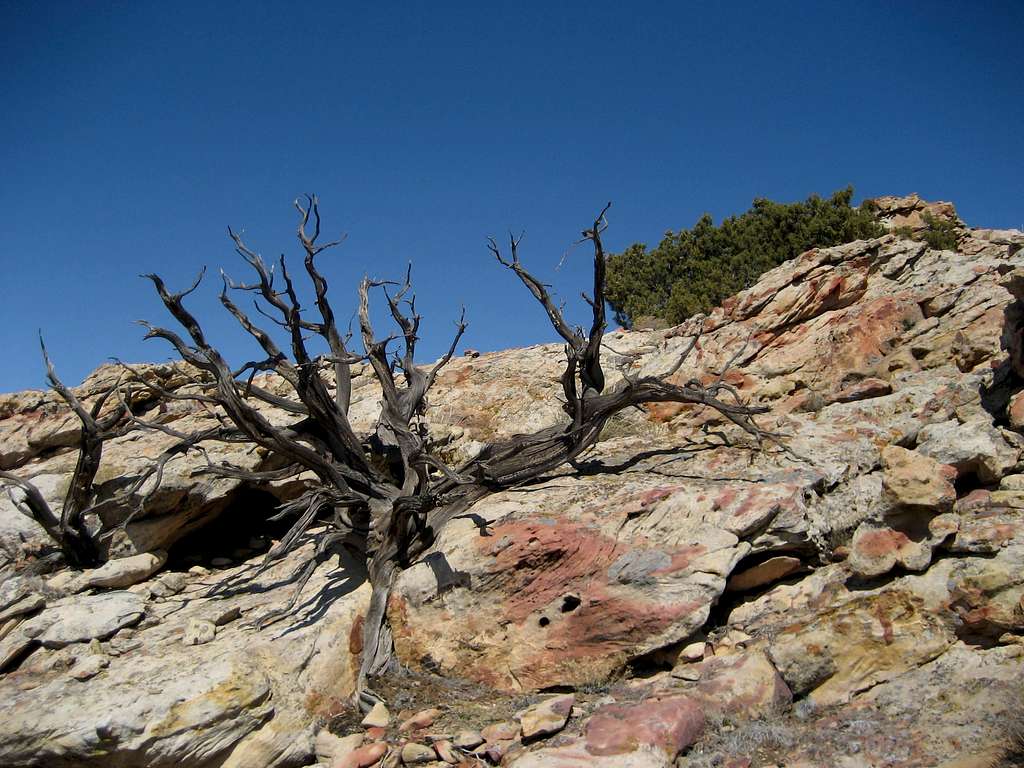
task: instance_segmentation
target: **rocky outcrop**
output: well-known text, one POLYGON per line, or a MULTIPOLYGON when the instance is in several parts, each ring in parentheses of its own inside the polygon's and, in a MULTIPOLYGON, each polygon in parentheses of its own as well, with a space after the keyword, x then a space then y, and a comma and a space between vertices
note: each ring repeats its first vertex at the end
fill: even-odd
MULTIPOLYGON (((6 766, 196 766, 300 764, 312 754, 313 724, 338 711, 354 689, 354 672, 347 639, 357 612, 364 611, 369 589, 335 558, 320 569, 297 597, 297 610, 260 632, 252 623, 288 606, 296 562, 283 563, 255 576, 258 560, 220 573, 188 573, 183 591, 164 597, 151 596, 154 590, 110 591, 53 598, 42 611, 12 628, 0 642, 0 649, 19 641, 14 664, 0 679, 0 763, 6 766), (215 628, 216 637, 196 646, 189 642, 190 627, 197 622, 215 628)), ((159 584, 158 576, 139 586, 159 584)))
MULTIPOLYGON (((295 496, 302 483, 270 483, 258 489, 191 475, 207 458, 187 455, 168 465, 164 481, 139 510, 129 504, 103 512, 125 530, 108 544, 116 558, 97 573, 29 577, 47 546, 42 532, 0 500, 0 540, 6 553, 0 597, 0 763, 5 765, 300 766, 328 748, 335 765, 373 764, 365 760, 483 760, 517 766, 936 765, 954 753, 993 750, 1020 691, 1024 585, 1024 443, 1013 408, 1024 385, 1022 345, 1024 233, 962 228, 957 252, 894 235, 801 254, 706 316, 663 331, 609 333, 610 365, 632 375, 665 373, 699 330, 702 337, 676 379, 711 381, 733 360, 725 381, 744 398, 771 407, 760 423, 782 437, 762 447, 719 417, 684 405, 658 404, 615 417, 593 453, 534 484, 488 497, 443 530, 432 550, 400 576, 388 610, 398 653, 411 678, 401 684, 395 716, 363 726, 344 713, 368 591, 356 566, 338 554, 319 567, 285 617, 258 631, 253 621, 287 606, 301 555, 256 574, 275 530, 258 528, 277 500, 295 496), (253 527, 223 552, 200 546, 189 533, 238 513, 253 527), (475 687, 428 694, 437 675, 475 687), (540 698, 540 690, 573 688, 573 700, 540 698), (327 738, 326 726, 351 739, 343 747, 327 738), (485 718, 472 707, 482 696, 489 702, 485 718), (442 703, 421 728, 417 715, 442 703)), ((495 436, 557 424, 561 348, 551 345, 459 358, 442 373, 432 399, 432 435, 447 459, 471 456, 495 436)), ((54 397, 22 392, 0 400, 0 463, 34 480, 57 507, 73 459, 74 424, 54 397)), ((165 435, 133 432, 110 442, 98 480, 107 495, 126 487, 171 440, 165 435)), ((878 202, 889 225, 914 227, 914 215, 956 216, 952 208, 911 197, 878 202)), ((378 397, 370 376, 356 374, 352 415, 357 428, 368 428, 378 397)), ((212 416, 177 401, 147 415, 192 430, 212 416)), ((178 366, 150 366, 146 372, 167 389, 194 386, 178 366)), ((234 463, 267 467, 272 457, 226 445, 234 463)), ((114 374, 102 368, 80 390, 87 401, 114 374)))
POLYGON ((894 229, 905 227, 915 230, 923 229, 926 225, 925 214, 950 221, 963 226, 952 203, 942 201, 930 202, 924 200, 916 193, 904 196, 886 196, 875 198, 871 201, 875 205, 877 218, 888 227, 894 229))

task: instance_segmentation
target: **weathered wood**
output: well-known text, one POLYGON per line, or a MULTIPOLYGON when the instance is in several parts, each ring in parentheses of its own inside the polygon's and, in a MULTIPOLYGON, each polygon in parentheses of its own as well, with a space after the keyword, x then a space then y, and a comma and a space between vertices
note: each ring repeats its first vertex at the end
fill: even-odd
MULTIPOLYGON (((491 493, 526 483, 573 460, 596 443, 607 420, 624 409, 652 402, 680 402, 712 408, 759 440, 770 438, 751 418, 765 409, 747 406, 724 381, 724 369, 707 388, 693 381, 681 387, 658 378, 628 378, 608 391, 600 357, 605 329, 605 254, 602 242, 610 203, 581 235, 593 248, 593 293, 584 297, 593 312, 589 331, 569 326, 544 284, 523 267, 519 254, 520 239, 510 235, 507 256, 492 238, 488 247, 499 263, 512 271, 539 302, 565 345, 566 368, 560 377, 568 423, 494 442, 461 467, 449 467, 431 452, 426 427, 428 392, 454 354, 467 326, 463 311, 447 353, 429 370, 416 366, 415 355, 421 318, 416 312, 410 269, 401 284, 364 278, 358 286, 358 319, 363 355, 354 355, 338 331, 325 280, 314 258, 342 240, 318 245, 321 223, 317 198, 308 195, 305 204, 295 203, 300 219, 296 234, 305 253, 304 268, 313 288, 319 321, 307 320, 283 256, 274 271, 229 228, 236 251, 255 273, 255 283, 236 283, 223 274, 222 304, 267 355, 234 369, 207 340, 199 322, 183 301, 200 283, 202 273, 188 290, 172 294, 158 275, 148 275, 168 313, 183 327, 188 340, 171 330, 147 324, 147 338, 162 338, 208 378, 194 395, 161 394, 220 406, 227 421, 211 431, 189 435, 127 414, 133 427, 158 429, 179 438, 144 476, 160 478, 165 461, 183 451, 200 450, 204 440, 251 441, 274 453, 281 468, 261 472, 211 463, 204 472, 256 482, 312 471, 317 479, 301 497, 283 506, 278 515, 295 517, 292 528, 267 555, 266 565, 292 551, 317 519, 328 523, 299 579, 299 589, 333 545, 342 544, 365 558, 373 593, 363 627, 363 655, 358 680, 357 704, 366 709, 376 701, 370 682, 395 662, 386 608, 397 576, 428 550, 448 522, 491 493), (348 419, 353 363, 367 360, 382 392, 381 408, 373 434, 357 436, 348 419), (290 356, 231 299, 231 292, 253 293, 257 311, 287 332, 290 356), (370 320, 371 292, 382 292, 398 332, 380 340, 370 320), (272 393, 252 384, 259 371, 275 371, 293 390, 287 397, 272 393), (271 424, 251 401, 271 404, 298 417, 286 428, 271 424), (326 340, 330 356, 313 357, 305 344, 309 332, 326 340), (334 394, 320 372, 326 365, 334 369, 334 394), (400 340, 403 352, 392 354, 389 344, 400 340)), ((106 437, 115 421, 95 422, 101 403, 89 415, 60 382, 48 362, 52 384, 84 422, 79 463, 60 517, 54 514, 30 484, 2 473, 0 477, 25 490, 25 506, 64 547, 66 556, 78 565, 88 558, 88 539, 80 525, 106 437)), ((683 356, 695 346, 695 336, 683 356)))

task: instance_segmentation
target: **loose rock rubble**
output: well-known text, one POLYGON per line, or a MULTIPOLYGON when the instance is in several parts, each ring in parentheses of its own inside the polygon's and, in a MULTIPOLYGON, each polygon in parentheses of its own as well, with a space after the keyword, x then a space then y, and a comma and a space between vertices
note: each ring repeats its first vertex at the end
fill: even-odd
MULTIPOLYGON (((958 250, 940 252, 898 235, 811 251, 778 267, 709 315, 666 330, 608 334, 611 360, 635 376, 667 372, 700 327, 704 334, 677 380, 714 377, 737 354, 726 381, 746 399, 772 407, 760 423, 782 435, 781 446, 756 446, 714 414, 669 403, 617 416, 593 453, 533 485, 488 497, 442 531, 432 551, 400 576, 388 613, 404 674, 387 683, 387 701, 364 718, 349 709, 369 591, 359 565, 338 550, 295 596, 294 584, 312 544, 260 571, 275 530, 261 526, 277 503, 302 491, 295 481, 255 488, 192 474, 207 459, 189 454, 167 467, 165 481, 137 515, 132 504, 103 513, 124 529, 109 542, 109 562, 94 571, 49 573, 46 535, 0 496, 0 765, 258 768, 442 765, 559 768, 838 766, 951 767, 995 761, 1019 710, 1024 679, 1024 233, 968 228, 958 220, 958 250), (194 532, 236 514, 246 528, 219 550, 194 532)), ((431 433, 445 458, 457 464, 495 436, 559 424, 560 347, 548 345, 458 357, 442 372, 433 399, 431 433)), ((48 392, 0 395, 0 465, 33 480, 57 508, 75 459, 76 422, 48 392)), ((97 480, 103 493, 124 485, 172 440, 168 435, 131 433, 110 442, 97 480)), ((881 199, 881 218, 892 226, 921 227, 924 213, 955 218, 953 207, 909 197, 881 199)), ((356 370, 352 415, 356 429, 368 430, 378 397, 372 378, 356 370)), ((207 411, 176 400, 159 417, 187 432, 213 421, 207 411)), ((142 367, 165 390, 194 386, 182 365, 142 367)), ((230 443, 218 448, 236 464, 259 468, 268 457, 230 443)), ((87 403, 116 372, 100 368, 77 391, 87 403)), ((283 393, 284 383, 263 377, 262 386, 283 393)))

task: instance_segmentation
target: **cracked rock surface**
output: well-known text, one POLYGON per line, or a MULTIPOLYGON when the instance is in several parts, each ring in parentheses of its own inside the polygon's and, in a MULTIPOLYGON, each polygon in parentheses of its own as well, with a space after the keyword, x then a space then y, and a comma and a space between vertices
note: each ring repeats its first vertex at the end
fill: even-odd
MULTIPOLYGON (((254 624, 289 605, 307 547, 255 576, 273 533, 248 532, 223 552, 196 548, 193 532, 236 514, 261 515, 302 490, 294 480, 252 490, 230 480, 190 477, 203 458, 189 455, 168 466, 164 485, 111 543, 105 573, 33 575, 47 547, 44 533, 0 497, 0 764, 12 766, 248 766, 348 765, 373 760, 544 768, 587 766, 936 766, 971 756, 994 760, 1024 691, 1024 441, 1013 406, 1024 396, 1024 233, 962 228, 957 251, 937 251, 897 235, 810 251, 778 267, 709 315, 665 331, 608 333, 608 377, 667 372, 701 326, 704 335, 676 379, 713 378, 738 354, 725 380, 745 399, 772 407, 759 422, 783 436, 779 445, 758 446, 715 414, 671 403, 619 415, 579 465, 483 500, 444 529, 432 549, 400 576, 388 612, 405 672, 388 697, 395 716, 379 727, 345 714, 360 650, 358 627, 370 594, 357 565, 338 553, 318 568, 289 611, 259 631, 254 624)), ((443 371, 431 400, 432 433, 444 458, 457 463, 493 437, 558 424, 562 348, 544 345, 459 358, 443 371)), ((47 392, 0 395, 0 465, 33 480, 56 506, 75 462, 73 417, 47 392)), ((130 433, 109 443, 97 482, 112 493, 168 444, 166 435, 130 433)), ((884 199, 883 218, 894 223, 956 212, 914 197, 884 199)), ((368 429, 379 398, 370 375, 355 376, 352 415, 356 429, 368 429)), ((204 410, 174 401, 160 417, 184 432, 213 422, 204 410)), ((165 390, 191 386, 177 365, 144 367, 165 390)), ((226 444, 233 463, 259 468, 267 456, 226 444)), ((87 402, 115 372, 101 367, 78 390, 87 402)), ((107 525, 128 521, 129 505, 104 511, 107 525)), ((289 416, 266 406, 266 418, 283 422, 289 416)))

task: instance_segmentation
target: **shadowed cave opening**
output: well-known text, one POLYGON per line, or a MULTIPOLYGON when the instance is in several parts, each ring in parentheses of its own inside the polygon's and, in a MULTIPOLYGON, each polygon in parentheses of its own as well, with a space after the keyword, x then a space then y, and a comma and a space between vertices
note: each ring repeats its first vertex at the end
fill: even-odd
POLYGON ((168 569, 183 570, 195 565, 210 567, 216 559, 228 559, 235 563, 266 553, 274 541, 280 539, 295 521, 290 517, 275 521, 269 519, 279 511, 281 499, 264 489, 243 485, 231 494, 223 510, 204 525, 181 538, 169 548, 168 569))

